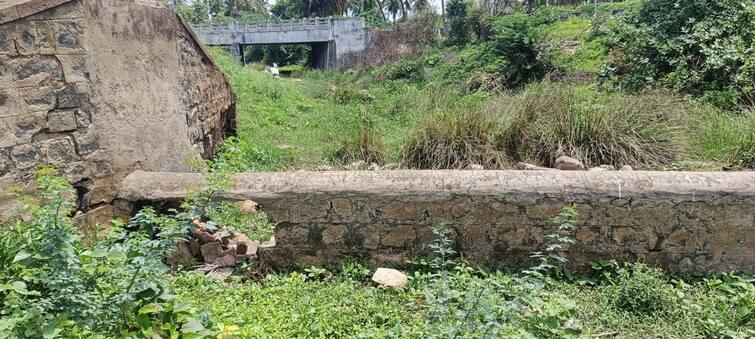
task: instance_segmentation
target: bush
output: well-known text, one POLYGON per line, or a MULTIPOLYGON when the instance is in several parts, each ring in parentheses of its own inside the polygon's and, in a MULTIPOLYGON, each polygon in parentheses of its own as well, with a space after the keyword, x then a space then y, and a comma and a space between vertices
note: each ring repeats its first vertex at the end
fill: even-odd
POLYGON ((755 88, 755 50, 752 43, 755 32, 755 2, 751 0, 720 0, 698 1, 658 0, 643 2, 639 9, 627 16, 623 22, 614 26, 611 37, 615 60, 609 66, 605 75, 614 80, 614 85, 624 88, 638 88, 657 84, 683 92, 715 98, 724 95, 725 100, 716 100, 727 105, 727 110, 741 104, 750 104, 755 88))
POLYGON ((491 45, 504 61, 498 73, 503 79, 505 87, 516 88, 534 80, 542 79, 547 68, 546 64, 540 57, 540 43, 529 17, 523 14, 515 14, 501 17, 494 22, 494 36, 491 45))
POLYGON ((675 304, 676 298, 673 286, 667 282, 664 274, 662 270, 649 267, 642 263, 628 264, 619 272, 616 281, 615 289, 616 295, 616 307, 625 311, 638 315, 662 315, 671 312, 676 306, 675 304))
POLYGON ((625 165, 644 167, 673 162, 683 151, 681 136, 683 131, 682 108, 678 99, 658 93, 635 96, 627 96, 616 94, 600 94, 587 88, 545 83, 531 87, 522 93, 499 97, 484 106, 482 110, 496 113, 503 121, 503 129, 499 137, 500 148, 516 161, 533 161, 551 167, 557 157, 566 155, 579 159, 589 166, 609 164, 619 167, 625 165))
POLYGON ((404 79, 414 83, 423 83, 425 80, 425 63, 424 58, 415 58, 413 59, 405 59, 388 65, 379 70, 379 75, 390 80, 395 80, 404 79))
POLYGON ((495 169, 502 168, 506 162, 504 154, 497 149, 495 137, 497 133, 498 125, 494 116, 475 110, 471 110, 461 115, 437 114, 421 123, 404 146, 401 153, 403 166, 419 169, 463 169, 473 164, 477 164, 489 169, 495 169))

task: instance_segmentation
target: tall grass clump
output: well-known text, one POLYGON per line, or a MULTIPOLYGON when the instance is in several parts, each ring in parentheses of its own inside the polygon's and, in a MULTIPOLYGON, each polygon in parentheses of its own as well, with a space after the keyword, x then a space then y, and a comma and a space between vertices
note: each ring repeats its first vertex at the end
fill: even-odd
POLYGON ((695 139, 696 145, 702 159, 720 161, 751 168, 755 168, 755 111, 751 110, 747 112, 733 113, 726 112, 707 106, 691 121, 694 125, 696 133, 695 139))
POLYGON ((651 93, 632 96, 599 93, 589 88, 545 83, 530 87, 521 93, 498 97, 480 108, 498 115, 502 121, 503 129, 499 138, 501 148, 515 161, 533 161, 551 167, 557 157, 565 155, 579 159, 589 166, 608 164, 617 166, 628 165, 645 167, 673 162, 683 152, 682 141, 684 112, 682 102, 674 97, 656 93, 651 93))
POLYGON ((409 168, 422 169, 464 169, 474 164, 482 166, 487 169, 495 169, 502 168, 506 162, 505 155, 498 149, 495 136, 497 135, 498 123, 494 116, 477 110, 469 110, 461 114, 436 114, 424 120, 416 129, 404 146, 401 152, 402 165, 409 168))
POLYGON ((383 139, 379 133, 375 130, 374 122, 366 115, 364 115, 357 131, 343 139, 340 146, 334 153, 334 160, 339 163, 344 164, 348 164, 357 161, 363 161, 369 164, 373 163, 382 164, 385 159, 385 148, 383 139))

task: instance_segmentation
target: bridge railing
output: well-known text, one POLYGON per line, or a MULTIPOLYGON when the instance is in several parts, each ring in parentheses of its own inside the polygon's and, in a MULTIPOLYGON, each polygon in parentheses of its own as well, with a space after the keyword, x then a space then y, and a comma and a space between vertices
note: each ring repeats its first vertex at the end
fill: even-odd
POLYGON ((332 26, 333 18, 304 18, 302 19, 276 20, 262 21, 247 23, 211 24, 198 24, 193 26, 194 31, 201 34, 226 33, 233 33, 246 32, 250 33, 259 32, 272 32, 294 30, 329 30, 332 26))

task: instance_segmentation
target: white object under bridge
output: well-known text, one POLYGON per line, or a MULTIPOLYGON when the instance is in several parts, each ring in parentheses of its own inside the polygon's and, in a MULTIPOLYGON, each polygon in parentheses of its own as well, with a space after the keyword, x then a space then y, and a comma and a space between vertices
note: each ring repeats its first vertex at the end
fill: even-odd
POLYGON ((311 66, 319 68, 343 68, 351 66, 357 57, 364 51, 366 45, 367 31, 362 18, 305 18, 301 19, 260 21, 255 22, 218 24, 199 24, 193 26, 194 31, 207 46, 230 46, 233 55, 243 60, 243 47, 249 45, 311 44, 312 48, 310 59, 311 66))

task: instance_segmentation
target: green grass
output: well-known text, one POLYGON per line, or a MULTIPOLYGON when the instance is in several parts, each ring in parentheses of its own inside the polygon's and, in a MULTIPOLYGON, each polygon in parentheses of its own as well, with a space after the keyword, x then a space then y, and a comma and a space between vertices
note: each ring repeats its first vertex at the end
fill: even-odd
POLYGON ((581 73, 598 74, 603 66, 609 61, 608 53, 601 38, 592 36, 590 20, 576 17, 572 17, 567 20, 539 26, 538 30, 546 43, 550 46, 546 52, 550 61, 556 69, 569 73, 581 73), (574 45, 567 48, 566 43, 574 45))
MULTIPOLYGON (((445 285, 439 277, 420 272, 413 273, 407 288, 399 290, 380 288, 367 281, 369 270, 354 264, 360 273, 355 275, 353 271, 312 269, 270 275, 261 281, 220 283, 193 273, 179 274, 171 279, 171 286, 178 299, 206 312, 215 322, 238 327, 234 334, 243 337, 291 338, 356 337, 364 338, 445 336, 449 328, 460 329, 458 320, 467 318, 470 310, 488 312, 484 303, 493 302, 492 313, 518 296, 522 275, 498 272, 491 274, 461 266, 455 269, 445 285), (435 303, 426 297, 440 292, 445 291, 450 299, 442 303, 452 311, 441 318, 433 318, 435 303), (483 285, 497 286, 480 301, 471 304, 463 298, 473 296, 476 289, 483 285)), ((554 331, 564 330, 566 324, 579 330, 572 336, 562 332, 557 337, 590 337, 601 334, 617 338, 647 338, 746 337, 755 333, 755 289, 751 280, 729 275, 721 275, 701 280, 688 280, 672 279, 661 271, 641 265, 632 265, 618 271, 602 271, 611 278, 574 280, 562 278, 549 279, 542 289, 535 287, 537 294, 530 297, 541 301, 525 301, 532 313, 525 312, 510 323, 498 322, 497 337, 512 338, 542 336, 550 321, 556 321, 554 331), (637 307, 650 307, 647 312, 637 307)))

